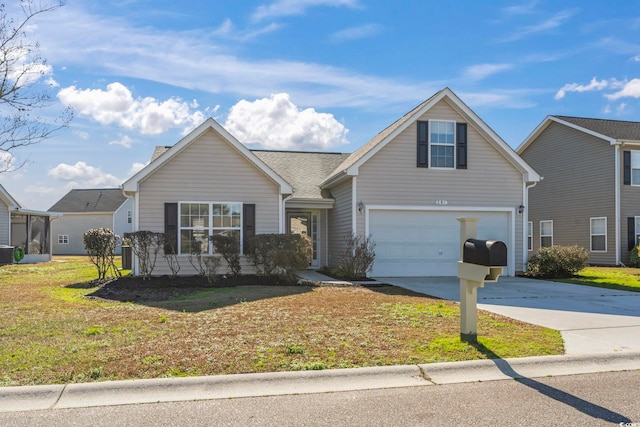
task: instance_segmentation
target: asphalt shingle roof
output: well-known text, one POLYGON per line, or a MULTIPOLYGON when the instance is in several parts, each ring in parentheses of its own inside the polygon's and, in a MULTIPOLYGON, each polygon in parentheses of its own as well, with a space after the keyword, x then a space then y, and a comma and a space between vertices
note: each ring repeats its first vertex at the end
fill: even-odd
POLYGON ((576 117, 555 115, 552 117, 554 117, 581 127, 618 140, 640 141, 640 122, 625 121, 576 117))
POLYGON ((275 172, 288 182, 294 189, 293 199, 320 199, 324 197, 319 185, 333 170, 349 156, 349 154, 320 152, 269 151, 255 150, 251 150, 254 154, 275 172))
POLYGON ((71 213, 92 212, 114 212, 127 200, 120 188, 104 188, 102 189, 75 189, 70 191, 51 207, 48 211, 53 212, 71 213))

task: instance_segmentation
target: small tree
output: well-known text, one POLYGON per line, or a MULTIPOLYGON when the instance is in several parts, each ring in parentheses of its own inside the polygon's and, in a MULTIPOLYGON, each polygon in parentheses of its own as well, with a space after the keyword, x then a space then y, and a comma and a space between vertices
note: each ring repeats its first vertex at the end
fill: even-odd
POLYGON ((345 235, 346 248, 342 258, 339 264, 340 272, 345 278, 352 279, 361 279, 366 278, 367 273, 372 270, 375 259, 375 243, 369 238, 363 238, 350 232, 345 235))
POLYGON ((159 253, 163 243, 163 233, 148 231, 138 231, 127 234, 126 240, 131 247, 132 251, 138 259, 140 275, 145 279, 150 278, 156 263, 158 254, 159 253))
POLYGON ((234 276, 239 275, 241 271, 240 258, 240 246, 238 240, 233 237, 224 235, 217 234, 209 237, 213 243, 214 251, 222 256, 227 263, 229 269, 234 276))
POLYGON ((169 233, 165 233, 162 237, 163 255, 172 273, 171 277, 176 278, 181 268, 178 259, 177 242, 174 234, 169 233))
POLYGON ((98 274, 98 279, 102 279, 106 278, 109 271, 113 272, 114 276, 119 277, 120 273, 114 263, 115 251, 120 237, 107 228, 95 228, 86 231, 83 236, 84 245, 92 263, 97 266, 98 274))
POLYGON ((199 239, 195 239, 190 242, 189 249, 188 259, 190 263, 194 268, 199 276, 206 277, 208 269, 205 262, 206 257, 203 257, 202 250, 202 241, 199 239))

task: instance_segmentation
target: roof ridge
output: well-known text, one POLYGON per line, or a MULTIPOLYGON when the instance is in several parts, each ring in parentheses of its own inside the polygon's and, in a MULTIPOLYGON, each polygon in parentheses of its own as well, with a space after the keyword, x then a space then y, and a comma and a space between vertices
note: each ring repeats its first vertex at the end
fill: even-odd
POLYGON ((576 119, 590 120, 607 121, 613 122, 628 123, 640 124, 640 121, 623 120, 613 119, 607 119, 591 117, 567 116, 569 115, 551 115, 554 117, 560 118, 562 117, 576 119))

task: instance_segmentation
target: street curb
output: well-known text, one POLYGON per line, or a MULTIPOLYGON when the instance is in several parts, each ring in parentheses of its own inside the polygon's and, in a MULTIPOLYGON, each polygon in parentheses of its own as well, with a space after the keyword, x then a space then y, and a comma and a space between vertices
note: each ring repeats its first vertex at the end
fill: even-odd
POLYGON ((551 376, 634 370, 640 369, 640 351, 570 356, 542 356, 512 359, 482 360, 426 364, 309 371, 221 375, 202 377, 170 378, 116 381, 61 385, 9 387, 0 388, 0 412, 9 412, 164 402, 204 400, 348 391, 452 384, 466 382, 489 381, 519 378, 537 378, 551 376))

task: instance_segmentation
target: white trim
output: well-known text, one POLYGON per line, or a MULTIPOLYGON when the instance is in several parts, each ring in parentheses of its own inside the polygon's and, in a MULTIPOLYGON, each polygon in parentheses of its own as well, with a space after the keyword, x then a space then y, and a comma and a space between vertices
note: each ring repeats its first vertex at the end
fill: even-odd
MULTIPOLYGON (((352 213, 352 231, 354 236, 357 235, 357 177, 353 175, 352 180, 352 207, 351 205, 352 213)), ((369 234, 364 234, 367 235, 369 234)))
POLYGON ((162 167, 166 162, 178 154, 210 129, 217 133, 221 138, 242 155, 251 163, 260 170, 274 182, 279 185, 281 194, 292 194, 292 186, 277 174, 253 153, 241 143, 222 126, 212 118, 208 119, 157 158, 124 182, 120 187, 126 192, 134 192, 138 191, 138 184, 158 169, 162 167))
POLYGON ((515 253, 516 243, 515 234, 516 228, 515 224, 516 208, 506 207, 479 207, 457 206, 439 206, 435 207, 429 206, 413 206, 391 205, 372 205, 365 207, 365 235, 370 237, 370 212, 379 210, 396 211, 413 211, 436 212, 483 212, 506 213, 509 217, 509 223, 507 224, 509 241, 507 246, 514 249, 508 252, 508 276, 515 276, 515 253))
POLYGON ((607 240, 608 238, 607 225, 608 227, 607 221, 607 217, 606 216, 602 217, 590 217, 590 252, 597 253, 606 253, 608 250, 607 240), (595 236, 600 236, 603 234, 593 234, 593 220, 604 220, 604 228, 605 246, 604 250, 593 250, 593 242, 592 238, 595 236))
POLYGON ((354 162, 344 170, 340 171, 324 180, 320 185, 322 188, 335 181, 340 175, 344 174, 353 176, 358 175, 360 166, 366 162, 374 155, 406 129, 410 126, 415 124, 417 120, 444 98, 448 99, 450 103, 461 115, 466 117, 476 130, 481 131, 487 139, 490 144, 524 175, 527 182, 536 182, 541 180, 540 175, 519 156, 515 152, 507 143, 488 126, 482 120, 478 115, 474 112, 449 88, 444 88, 422 104, 421 106, 406 116, 405 120, 392 132, 374 146, 369 149, 364 155, 354 162))
POLYGON ((428 133, 427 137, 428 145, 427 155, 428 159, 427 158, 428 167, 432 169, 441 170, 455 170, 456 168, 457 153, 456 146, 457 135, 456 122, 455 120, 437 119, 428 119, 428 133), (451 123, 453 124, 453 144, 444 143, 434 143, 431 139, 432 131, 434 122, 451 123), (451 147, 453 150, 453 163, 451 167, 438 167, 432 165, 432 146, 435 144, 436 146, 440 146, 451 147))
POLYGON ((614 161, 615 166, 614 183, 614 198, 615 232, 614 240, 615 242, 615 259, 616 265, 621 265, 621 245, 620 238, 621 228, 620 224, 621 220, 621 199, 620 176, 620 144, 616 144, 614 151, 615 158, 614 161))
POLYGON ((545 237, 551 237, 551 244, 550 246, 553 246, 553 240, 554 235, 553 226, 553 220, 540 220, 539 223, 539 248, 543 248, 542 242, 542 238, 545 237), (542 229, 543 231, 542 223, 551 223, 551 234, 549 235, 542 235, 542 229))
POLYGON ((568 127, 585 133, 606 141, 613 145, 617 143, 617 139, 593 131, 569 122, 565 121, 553 116, 549 115, 533 130, 517 148, 516 151, 520 156, 525 149, 553 122, 559 123, 568 127))

